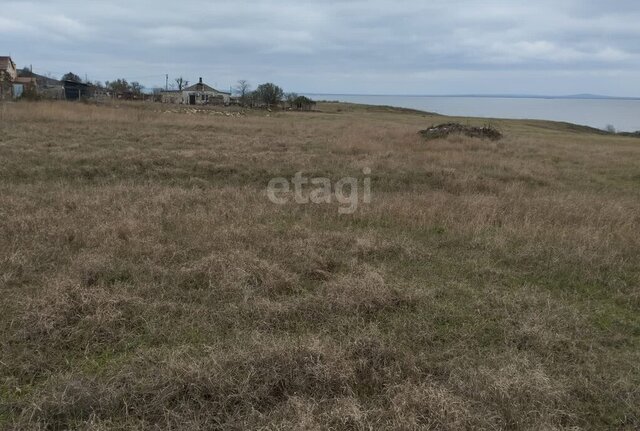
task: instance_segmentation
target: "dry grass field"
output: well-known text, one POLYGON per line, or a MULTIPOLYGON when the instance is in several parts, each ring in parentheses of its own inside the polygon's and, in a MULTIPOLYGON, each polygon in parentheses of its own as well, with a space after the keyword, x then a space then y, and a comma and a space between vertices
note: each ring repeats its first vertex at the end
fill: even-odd
MULTIPOLYGON (((314 113, 258 112, 230 116, 203 112, 165 112, 165 105, 94 106, 81 104, 20 103, 0 105, 0 429, 106 429, 449 430, 639 429, 640 421, 640 145, 639 139, 600 135, 562 123, 493 120, 506 136, 498 142, 459 137, 425 141, 417 131, 449 119, 411 111, 324 103, 314 113), (338 213, 339 204, 276 205, 267 200, 266 185, 273 176, 291 178, 296 172, 338 180, 346 175, 363 179, 363 168, 371 168, 372 202, 350 215, 338 213)), ((452 119, 482 125, 484 120, 452 119)))

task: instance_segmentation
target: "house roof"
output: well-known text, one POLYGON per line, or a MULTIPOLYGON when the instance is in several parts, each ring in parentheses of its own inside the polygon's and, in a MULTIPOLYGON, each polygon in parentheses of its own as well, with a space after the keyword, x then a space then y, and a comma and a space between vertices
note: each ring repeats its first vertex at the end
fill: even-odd
POLYGON ((216 90, 208 85, 203 83, 198 83, 191 86, 184 88, 183 91, 198 91, 215 92, 216 90))
POLYGON ((68 80, 64 80, 63 83, 64 87, 89 87, 92 85, 85 83, 78 82, 76 81, 68 80))
POLYGON ((58 86, 62 85, 62 82, 52 78, 34 73, 28 70, 23 69, 18 71, 18 78, 32 78, 36 79, 37 84, 41 86, 58 86))
POLYGON ((198 83, 183 89, 182 91, 195 92, 213 92, 223 94, 229 94, 231 93, 227 93, 217 90, 210 86, 204 83, 198 83))

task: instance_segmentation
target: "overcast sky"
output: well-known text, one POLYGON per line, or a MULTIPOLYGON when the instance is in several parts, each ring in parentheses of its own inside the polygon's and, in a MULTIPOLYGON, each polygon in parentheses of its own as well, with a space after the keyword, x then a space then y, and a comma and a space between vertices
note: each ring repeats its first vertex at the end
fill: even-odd
POLYGON ((271 80, 289 91, 327 93, 396 94, 541 94, 554 95, 593 93, 621 96, 640 96, 640 2, 634 0, 441 1, 437 0, 320 0, 312 2, 301 0, 205 1, 194 0, 141 2, 116 0, 83 2, 67 0, 12 1, 0 0, 0 55, 10 54, 20 67, 32 64, 35 72, 59 75, 69 71, 101 81, 122 77, 139 81, 148 87, 164 85, 165 72, 173 79, 181 75, 193 82, 201 75, 207 83, 226 90, 240 78, 256 84, 271 80))

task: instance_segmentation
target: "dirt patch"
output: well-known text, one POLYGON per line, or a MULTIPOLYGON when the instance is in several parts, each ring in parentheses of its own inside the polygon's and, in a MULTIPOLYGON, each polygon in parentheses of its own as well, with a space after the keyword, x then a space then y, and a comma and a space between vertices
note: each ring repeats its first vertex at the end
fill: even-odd
POLYGON ((484 139, 497 140, 501 139, 503 137, 502 133, 493 127, 489 126, 477 127, 471 126, 467 126, 457 123, 445 123, 420 131, 420 134, 427 139, 437 139, 446 137, 453 134, 459 134, 471 137, 484 139))

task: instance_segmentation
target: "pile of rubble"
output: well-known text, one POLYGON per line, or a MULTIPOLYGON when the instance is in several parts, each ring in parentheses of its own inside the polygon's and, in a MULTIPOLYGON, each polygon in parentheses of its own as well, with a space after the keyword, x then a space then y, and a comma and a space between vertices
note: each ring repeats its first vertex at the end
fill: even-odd
POLYGON ((480 127, 468 126, 457 123, 445 123, 420 131, 420 134, 427 139, 434 139, 445 138, 450 135, 454 134, 458 134, 470 137, 494 140, 498 140, 503 137, 502 133, 492 126, 486 126, 480 127))
POLYGON ((166 114, 169 113, 185 114, 190 115, 196 115, 200 114, 220 116, 233 117, 243 117, 247 115, 243 112, 225 112, 213 110, 205 109, 198 109, 190 108, 188 109, 177 109, 167 110, 161 111, 166 114))

